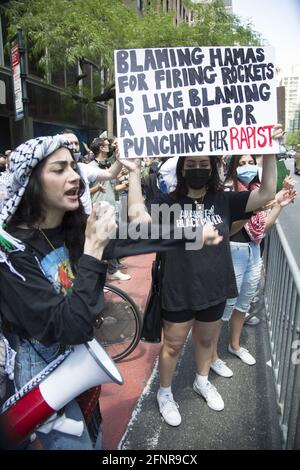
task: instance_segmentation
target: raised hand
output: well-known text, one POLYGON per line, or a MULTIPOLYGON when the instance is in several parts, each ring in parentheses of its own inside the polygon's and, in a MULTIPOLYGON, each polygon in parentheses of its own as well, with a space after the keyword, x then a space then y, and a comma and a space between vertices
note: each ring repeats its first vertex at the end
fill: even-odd
POLYGON ((282 186, 282 189, 293 190, 296 182, 295 181, 292 177, 292 176, 289 175, 284 178, 282 186))
POLYGON ((106 193, 106 190, 103 184, 103 183, 98 182, 97 187, 97 191, 98 191, 102 193, 106 193))
POLYGON ((104 248, 108 244, 109 240, 115 238, 117 226, 115 218, 115 208, 111 205, 105 202, 96 204, 94 206, 91 214, 87 220, 85 235, 84 253, 101 260, 104 248))
POLYGON ((137 158, 134 159, 130 158, 119 158, 120 163, 122 163, 125 168, 130 172, 136 172, 140 170, 141 164, 141 159, 137 158))
POLYGON ((275 124, 277 125, 273 126, 272 133, 272 139, 275 140, 279 140, 279 141, 283 139, 285 132, 284 132, 281 124, 275 124))
POLYGON ((297 196, 297 192, 295 190, 291 190, 283 189, 277 193, 275 197, 275 201, 279 206, 283 208, 289 204, 294 201, 295 197, 297 196))

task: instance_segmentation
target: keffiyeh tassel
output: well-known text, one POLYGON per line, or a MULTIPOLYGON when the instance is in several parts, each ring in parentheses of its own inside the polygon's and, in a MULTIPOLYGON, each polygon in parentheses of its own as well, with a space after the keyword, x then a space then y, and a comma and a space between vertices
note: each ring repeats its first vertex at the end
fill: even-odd
POLYGON ((24 281, 26 281, 25 277, 23 276, 16 270, 8 259, 7 254, 18 251, 24 251, 25 247, 19 240, 13 237, 9 234, 0 226, 0 263, 5 263, 8 267, 12 273, 17 275, 24 281))

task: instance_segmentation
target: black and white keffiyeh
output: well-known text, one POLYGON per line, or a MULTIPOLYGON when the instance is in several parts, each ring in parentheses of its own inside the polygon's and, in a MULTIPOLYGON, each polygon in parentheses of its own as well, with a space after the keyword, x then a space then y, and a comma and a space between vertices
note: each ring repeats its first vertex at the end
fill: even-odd
POLYGON ((6 196, 2 204, 0 215, 0 262, 7 264, 10 270, 21 277, 23 277, 15 271, 8 259, 7 254, 14 251, 24 250, 25 248, 21 242, 10 235, 1 227, 8 222, 16 211, 21 201, 30 179, 32 171, 43 159, 47 157, 60 147, 72 148, 64 135, 58 135, 54 136, 48 136, 31 139, 17 147, 10 155, 9 174, 6 191, 6 196))
POLYGON ((31 139, 17 147, 10 155, 9 174, 6 197, 3 203, 0 215, 0 224, 7 223, 16 211, 19 205, 28 184, 32 171, 37 164, 56 150, 63 146, 71 148, 63 135, 56 135, 31 139))

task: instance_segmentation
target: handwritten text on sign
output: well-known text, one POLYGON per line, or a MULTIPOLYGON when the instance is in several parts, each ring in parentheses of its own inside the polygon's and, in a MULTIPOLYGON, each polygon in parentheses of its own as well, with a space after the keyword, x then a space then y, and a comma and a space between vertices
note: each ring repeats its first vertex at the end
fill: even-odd
POLYGON ((274 55, 272 48, 250 47, 213 47, 207 48, 193 47, 175 48, 123 50, 115 51, 116 98, 119 147, 122 155, 132 157, 160 156, 202 154, 210 155, 250 153, 274 153, 275 149, 271 137, 271 128, 277 121, 276 93, 274 55))

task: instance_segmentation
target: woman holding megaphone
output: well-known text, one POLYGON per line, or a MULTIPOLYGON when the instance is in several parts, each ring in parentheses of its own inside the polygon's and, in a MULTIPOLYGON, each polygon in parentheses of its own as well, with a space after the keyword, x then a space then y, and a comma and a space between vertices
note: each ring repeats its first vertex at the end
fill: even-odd
MULTIPOLYGON (((97 206, 87 220, 79 198, 84 188, 67 134, 50 137, 41 137, 27 141, 12 152, 10 164, 10 182, 7 189, 7 195, 0 213, 0 309, 6 329, 18 338, 16 365, 6 364, 5 370, 15 370, 15 380, 18 392, 5 403, 0 411, 0 431, 15 442, 19 443, 36 430, 38 440, 44 449, 92 449, 93 445, 82 419, 82 412, 74 398, 96 385, 110 381, 122 384, 122 378, 111 360, 93 338, 93 326, 103 307, 102 292, 106 276, 106 264, 101 260, 105 255, 107 259, 132 254, 160 250, 185 243, 182 239, 143 239, 138 248, 135 239, 120 239, 119 251, 114 253, 114 243, 109 251, 108 241, 114 237, 116 228, 114 210, 110 205, 97 206), (1 229, 1 224, 5 224, 5 230, 1 229), (70 353, 69 346, 75 346, 70 353), (63 406, 66 412, 61 415, 63 406)), ((85 399, 84 411, 91 415, 91 402, 85 399)), ((217 238, 212 227, 205 237, 217 238)), ((97 403, 99 396, 94 393, 92 405, 97 403)), ((99 439, 95 447, 100 448, 99 439)))
MULTIPOLYGON (((76 357, 92 353, 88 346, 93 337, 93 327, 97 316, 103 308, 103 298, 101 294, 105 282, 107 265, 102 261, 103 250, 116 230, 114 208, 97 206, 87 220, 79 198, 84 188, 71 147, 65 134, 52 137, 42 137, 30 140, 19 146, 10 155, 10 173, 11 177, 0 215, 0 225, 5 224, 5 231, 1 228, 0 239, 0 308, 4 325, 18 337, 18 343, 15 370, 15 381, 18 389, 22 387, 50 363, 65 354, 65 349, 70 345, 88 345, 82 350, 75 346, 76 357)), ((49 403, 53 403, 53 413, 58 410, 60 404, 56 396, 62 391, 66 395, 64 399, 66 421, 59 420, 56 425, 49 423, 37 435, 44 449, 93 449, 92 444, 85 426, 77 425, 82 419, 81 411, 76 401, 65 392, 68 385, 58 377, 57 382, 48 386, 49 403)), ((69 361, 65 367, 69 370, 70 377, 82 375, 73 373, 74 361, 69 361)), ((79 393, 85 389, 79 388, 79 393)))

